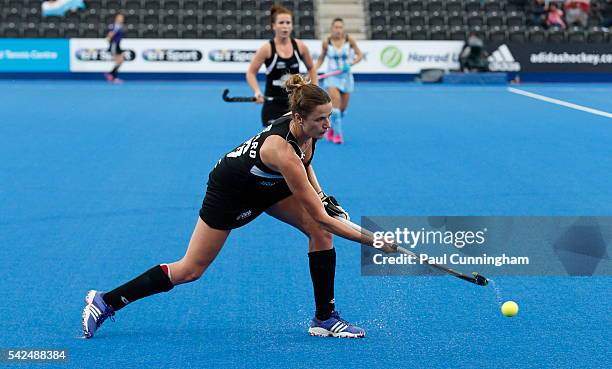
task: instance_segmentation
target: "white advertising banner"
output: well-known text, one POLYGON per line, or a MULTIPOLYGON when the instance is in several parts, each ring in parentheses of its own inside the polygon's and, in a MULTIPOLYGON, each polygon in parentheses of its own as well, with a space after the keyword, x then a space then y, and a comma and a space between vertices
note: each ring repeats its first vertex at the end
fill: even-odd
MULTIPOLYGON (((124 52, 125 61, 121 72, 198 73, 244 73, 256 51, 266 40, 205 40, 183 39, 125 39, 121 45, 124 52)), ((458 69, 458 56, 463 45, 463 41, 359 41, 358 45, 364 54, 364 60, 353 68, 353 73, 408 74, 417 74, 423 69, 433 68, 446 69, 458 69)), ((72 72, 104 72, 112 68, 112 58, 108 50, 108 43, 103 39, 70 39, 70 64, 72 72)), ((304 40, 316 62, 321 50, 321 40, 304 40)), ((325 64, 321 70, 325 71, 325 64)))

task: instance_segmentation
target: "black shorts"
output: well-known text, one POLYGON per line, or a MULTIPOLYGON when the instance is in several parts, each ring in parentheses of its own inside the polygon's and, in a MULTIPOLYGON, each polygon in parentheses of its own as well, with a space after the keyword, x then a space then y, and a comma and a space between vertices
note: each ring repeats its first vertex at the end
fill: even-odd
POLYGON ((237 192, 233 192, 208 186, 202 206, 199 212, 200 218, 209 226, 215 229, 224 230, 229 230, 237 228, 247 224, 276 203, 288 197, 292 194, 286 183, 283 181, 269 188, 263 187, 254 187, 250 190, 237 192))
POLYGON ((261 113, 261 117, 263 126, 267 126, 271 124, 271 122, 285 114, 289 111, 288 100, 281 100, 279 101, 268 101, 264 102, 261 113))
POLYGON ((110 43, 108 50, 111 54, 112 56, 121 55, 123 51, 121 48, 119 43, 113 43, 110 43))

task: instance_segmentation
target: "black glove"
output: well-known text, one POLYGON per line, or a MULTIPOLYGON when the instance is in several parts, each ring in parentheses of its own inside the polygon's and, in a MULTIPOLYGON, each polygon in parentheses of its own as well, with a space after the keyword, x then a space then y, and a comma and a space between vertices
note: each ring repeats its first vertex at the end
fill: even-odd
POLYGON ((342 208, 334 197, 326 195, 322 190, 318 193, 327 213, 332 217, 341 217, 347 220, 350 220, 350 217, 347 211, 342 208))

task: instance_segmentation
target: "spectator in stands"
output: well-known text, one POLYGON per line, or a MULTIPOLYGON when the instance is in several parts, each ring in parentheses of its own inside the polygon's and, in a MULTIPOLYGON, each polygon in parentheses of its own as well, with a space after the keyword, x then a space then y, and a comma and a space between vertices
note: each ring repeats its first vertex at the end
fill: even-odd
POLYGON ((524 9, 527 5, 528 4, 528 0, 508 0, 509 3, 520 9, 524 9))
POLYGON ((83 0, 51 0, 42 2, 41 7, 41 12, 42 16, 64 16, 67 11, 75 11, 79 9, 85 9, 85 5, 83 0))
POLYGON ((566 0, 564 7, 566 15, 566 22, 568 26, 577 25, 583 27, 587 27, 588 23, 588 18, 590 10, 591 5, 589 0, 566 0))
POLYGON ((546 18, 549 1, 547 0, 533 0, 530 7, 531 18, 530 19, 530 24, 536 26, 544 27, 546 24, 546 18))
POLYGON ((293 29, 293 19, 292 12, 284 7, 276 4, 271 7, 271 20, 274 37, 259 48, 253 58, 246 74, 246 80, 254 92, 257 104, 263 104, 261 116, 263 126, 269 125, 276 119, 289 112, 288 95, 284 85, 288 77, 292 74, 298 74, 300 70, 299 66, 301 61, 306 67, 312 82, 317 84, 317 75, 312 58, 308 49, 302 41, 291 37, 291 33, 293 29), (256 76, 260 68, 265 63, 266 69, 266 79, 265 96, 275 98, 272 100, 264 100, 264 96, 261 92, 256 76))
POLYGON ((484 42, 474 33, 472 31, 469 35, 464 47, 459 58, 461 70, 464 72, 485 72, 489 70, 487 57, 488 57, 487 53, 484 49, 484 42))
POLYGON ((612 0, 607 0, 605 4, 602 4, 601 12, 603 19, 601 25, 602 27, 606 27, 607 28, 612 27, 612 0))
POLYGON ((558 7, 557 3, 551 2, 549 5, 547 14, 546 23, 547 27, 559 27, 565 29, 566 25, 563 19, 564 12, 558 7))
POLYGON ((110 73, 105 74, 106 79, 110 82, 115 83, 123 83, 117 76, 119 68, 124 63, 123 52, 120 45, 124 34, 124 18, 123 14, 119 13, 115 17, 115 21, 113 25, 110 25, 110 30, 106 38, 109 43, 109 47, 108 50, 111 54, 115 63, 114 67, 110 73))
POLYGON ((327 56, 327 62, 328 72, 337 72, 341 70, 342 74, 331 76, 324 80, 324 84, 331 98, 333 108, 331 118, 331 128, 327 130, 326 136, 327 140, 337 144, 342 144, 344 140, 342 129, 342 120, 346 109, 347 109, 350 96, 354 89, 354 79, 350 68, 362 60, 363 55, 354 38, 344 32, 344 21, 340 18, 336 18, 332 21, 331 30, 331 34, 323 40, 321 53, 316 63, 315 70, 319 69, 327 56))

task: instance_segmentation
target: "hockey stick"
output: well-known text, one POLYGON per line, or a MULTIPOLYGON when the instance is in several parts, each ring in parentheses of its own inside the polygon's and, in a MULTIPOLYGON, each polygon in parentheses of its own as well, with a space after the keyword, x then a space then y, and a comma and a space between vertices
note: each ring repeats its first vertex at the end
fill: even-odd
MULTIPOLYGON (((470 276, 454 270, 443 265, 432 263, 425 261, 426 264, 435 269, 437 269, 453 276, 477 285, 484 286, 488 284, 487 278, 475 272, 470 276)), ((373 239, 374 237, 372 232, 355 224, 350 221, 340 217, 334 217, 338 220, 342 222, 352 228, 360 232, 369 238, 373 239)), ((419 255, 407 249, 400 246, 394 244, 393 249, 400 253, 419 258, 418 257, 419 255)))
MULTIPOLYGON (((229 89, 225 89, 222 95, 222 99, 226 102, 255 102, 256 98, 253 96, 246 96, 230 97, 229 94, 229 89)), ((288 98, 284 96, 273 97, 269 96, 263 96, 264 100, 267 101, 275 101, 277 100, 286 101, 288 98)))
MULTIPOLYGON (((226 102, 255 102, 256 98, 253 96, 245 96, 229 97, 229 89, 225 89, 222 95, 222 99, 226 102)), ((338 75, 345 73, 341 70, 337 70, 330 72, 319 75, 318 78, 319 80, 338 75)), ((263 96, 264 101, 287 101, 289 97, 283 96, 263 96)))
POLYGON ((320 80, 333 76, 339 75, 345 73, 344 71, 340 69, 341 70, 336 70, 326 73, 318 75, 318 79, 320 80))

